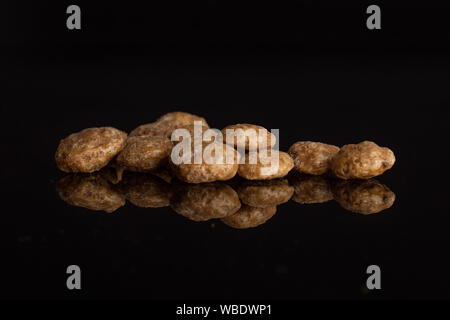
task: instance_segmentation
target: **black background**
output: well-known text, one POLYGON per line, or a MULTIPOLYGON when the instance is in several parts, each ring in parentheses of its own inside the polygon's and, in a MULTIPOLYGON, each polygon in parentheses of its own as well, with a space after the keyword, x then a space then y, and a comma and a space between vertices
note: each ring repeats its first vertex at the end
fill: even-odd
POLYGON ((395 5, 377 1, 382 10, 382 29, 371 31, 365 27, 367 1, 354 5, 320 1, 273 2, 269 4, 222 1, 171 2, 159 4, 95 2, 78 1, 82 11, 82 30, 70 31, 65 28, 67 1, 41 2, 4 4, 1 21, 2 75, 6 80, 1 104, 2 134, 2 201, 1 242, 2 298, 151 298, 155 299, 232 298, 278 299, 343 298, 449 298, 450 291, 448 247, 447 171, 449 104, 450 39, 447 8, 437 4, 396 1, 395 5), (276 215, 264 225, 250 230, 234 230, 218 222, 194 223, 168 209, 142 209, 127 205, 111 215, 68 206, 55 194, 55 182, 60 176, 52 157, 61 138, 87 127, 110 125, 128 131, 167 112, 179 110, 203 115, 212 127, 220 128, 232 123, 247 122, 280 129, 280 149, 285 150, 297 140, 309 140, 341 145, 369 139, 393 149, 398 159, 394 168, 378 179, 398 195, 393 208, 368 217, 342 210, 335 202, 320 205, 304 206, 291 202, 280 206, 276 215), (65 288, 67 265, 76 264, 82 268, 82 291, 73 293, 65 288), (368 293, 365 289, 367 265, 378 264, 382 271, 382 290, 368 293))

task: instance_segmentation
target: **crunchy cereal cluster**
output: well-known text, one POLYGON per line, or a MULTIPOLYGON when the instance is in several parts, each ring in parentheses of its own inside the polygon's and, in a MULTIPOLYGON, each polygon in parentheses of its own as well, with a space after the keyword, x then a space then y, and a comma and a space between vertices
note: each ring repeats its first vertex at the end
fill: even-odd
POLYGON ((56 164, 60 170, 72 174, 60 180, 57 190, 61 198, 71 205, 111 212, 124 205, 126 200, 139 207, 150 208, 169 206, 178 213, 194 221, 205 221, 211 219, 220 219, 226 224, 235 228, 252 228, 264 223, 274 215, 278 206, 291 200, 301 204, 324 203, 335 199, 344 209, 363 214, 377 213, 388 208, 395 202, 395 195, 385 186, 371 178, 382 174, 395 164, 395 156, 391 150, 369 141, 339 147, 319 142, 301 141, 292 144, 287 153, 273 149, 276 144, 276 137, 264 127, 250 124, 237 124, 228 126, 220 131, 212 131, 204 118, 184 112, 170 112, 153 122, 139 126, 129 134, 111 127, 89 128, 70 135, 60 142, 55 155, 56 164), (187 149, 179 148, 179 144, 171 142, 185 133, 194 134, 194 121, 201 122, 200 134, 209 133, 211 139, 200 144, 201 148, 191 140, 187 140, 187 149), (226 134, 226 129, 236 129, 243 135, 231 140, 226 134), (173 153, 191 159, 191 163, 175 162, 172 157, 173 153), (248 134, 253 131, 264 134, 253 141, 248 134), (270 159, 277 159, 277 166, 271 167, 270 159), (195 164, 197 155, 204 160, 195 164), (234 160, 232 164, 227 163, 228 156, 234 160), (267 147, 266 154, 261 151, 261 147, 267 147))

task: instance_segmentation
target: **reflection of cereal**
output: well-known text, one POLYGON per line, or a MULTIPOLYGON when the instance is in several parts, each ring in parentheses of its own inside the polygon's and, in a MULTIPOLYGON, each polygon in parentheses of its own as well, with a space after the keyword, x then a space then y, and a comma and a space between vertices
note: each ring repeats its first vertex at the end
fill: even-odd
POLYGON ((172 176, 170 172, 167 167, 161 167, 148 172, 155 176, 161 179, 170 184, 172 180, 172 176))
POLYGON ((294 188, 290 186, 287 179, 276 179, 272 180, 243 180, 235 187, 242 202, 253 207, 272 207, 287 202, 292 196, 294 192, 294 188))
POLYGON ((295 143, 291 146, 288 152, 294 161, 294 167, 298 172, 316 175, 320 175, 326 173, 330 167, 330 160, 340 149, 336 146, 318 142, 303 141, 295 143))
POLYGON ((257 125, 249 124, 237 124, 233 125, 230 125, 222 129, 223 141, 235 147, 244 149, 245 150, 254 150, 258 148, 260 144, 264 143, 264 139, 266 139, 266 147, 271 148, 275 145, 276 141, 276 137, 269 131, 263 127, 257 125), (234 130, 236 135, 233 141, 227 141, 227 130, 234 130), (254 142, 249 138, 249 134, 255 134, 254 142), (240 138, 240 131, 244 138, 242 142, 238 139, 238 135, 240 138), (265 133, 265 137, 260 137, 260 130, 265 133))
POLYGON ((166 137, 170 139, 172 133, 175 129, 191 125, 196 121, 201 121, 203 126, 209 127, 205 119, 201 117, 191 114, 183 112, 172 112, 166 114, 162 116, 154 122, 142 125, 133 130, 130 134, 130 136, 144 136, 142 135, 161 136, 166 137))
POLYGON ((238 174, 245 179, 252 180, 263 180, 279 178, 286 176, 293 167, 294 165, 293 159, 286 153, 284 152, 273 150, 268 150, 267 156, 263 156, 263 159, 268 160, 264 164, 257 151, 251 151, 245 155, 245 163, 239 165, 238 174), (274 157, 278 157, 278 169, 275 165, 275 163, 271 163, 272 154, 274 157), (251 158, 257 159, 256 163, 250 163, 251 158), (268 171, 264 172, 263 168, 268 171))
POLYGON ((241 206, 239 198, 236 192, 229 186, 223 183, 217 182, 212 183, 194 184, 188 184, 180 183, 176 184, 173 190, 173 196, 171 197, 170 204, 174 211, 193 221, 204 221, 216 218, 223 218, 235 213, 241 206))
POLYGON ((329 201, 333 199, 333 195, 329 181, 326 177, 322 176, 314 176, 302 174, 296 174, 291 176, 289 180, 290 184, 293 186, 295 191, 292 200, 298 203, 304 204, 323 203, 329 201))
POLYGON ((86 208, 92 210, 102 210, 110 213, 116 210, 125 204, 125 200, 124 196, 115 190, 100 174, 96 173, 97 174, 71 174, 59 180, 57 184, 57 191, 61 199, 71 205, 86 208))
POLYGON ((76 133, 72 134, 60 141, 58 148, 55 155, 55 159, 59 169, 65 172, 93 172, 99 170, 108 164, 111 159, 121 151, 124 146, 128 134, 112 127, 101 127, 99 128, 88 128, 76 133))
POLYGON ((159 178, 151 174, 127 172, 118 187, 125 196, 128 201, 139 207, 152 208, 164 207, 169 205, 170 193, 170 185, 159 178))
POLYGON ((395 194, 386 186, 374 179, 368 180, 359 180, 337 181, 333 186, 333 192, 335 200, 345 209, 356 213, 367 214, 377 213, 391 207, 395 200, 395 194))
POLYGON ((254 207, 246 205, 242 205, 242 206, 237 212, 230 216, 221 219, 223 223, 231 227, 239 229, 243 229, 256 227, 268 221, 276 212, 276 206, 269 207, 263 208, 254 207))
POLYGON ((331 168, 333 172, 338 178, 345 179, 368 179, 379 175, 391 168, 395 162, 395 157, 393 152, 389 148, 381 147, 374 143, 369 141, 365 141, 358 144, 351 144, 343 146, 337 154, 333 158, 331 162, 331 168))
POLYGON ((113 184, 117 184, 121 181, 123 176, 124 168, 120 166, 113 160, 106 166, 106 167, 102 168, 99 172, 103 178, 104 178, 109 182, 113 184))
POLYGON ((186 163, 174 164, 172 157, 170 160, 170 168, 172 173, 179 179, 185 182, 192 183, 199 183, 228 180, 232 178, 236 175, 238 168, 239 154, 235 149, 228 145, 220 143, 212 143, 207 145, 207 149, 205 149, 204 145, 203 149, 191 153, 190 163, 186 163), (216 146, 222 150, 222 159, 214 159, 215 155, 214 146, 216 146), (201 163, 197 164, 195 163, 195 156, 196 154, 200 160, 201 158, 201 163), (230 153, 230 164, 227 163, 227 153, 230 153), (205 157, 204 155, 209 154, 209 149, 212 157, 205 157))
POLYGON ((127 170, 139 172, 147 172, 164 166, 167 162, 173 145, 171 141, 164 137, 142 136, 134 136, 127 139, 126 145, 120 154, 118 155, 116 160, 118 164, 127 170))

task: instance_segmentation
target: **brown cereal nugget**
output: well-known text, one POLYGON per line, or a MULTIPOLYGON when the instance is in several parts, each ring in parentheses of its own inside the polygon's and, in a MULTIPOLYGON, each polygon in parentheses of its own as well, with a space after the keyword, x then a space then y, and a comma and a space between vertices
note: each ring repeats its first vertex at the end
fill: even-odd
POLYGON ((163 180, 151 174, 143 173, 127 172, 118 187, 122 194, 124 194, 127 200, 138 207, 149 208, 156 208, 169 206, 171 192, 169 184, 163 180))
POLYGON ((187 184, 180 182, 173 187, 173 194, 170 200, 170 205, 174 211, 193 221, 204 221, 217 218, 223 218, 233 214, 241 208, 241 203, 237 194, 231 187, 224 183, 218 182, 195 184, 187 184))
POLYGON ((271 218, 273 217, 276 212, 276 206, 268 207, 264 208, 254 207, 246 205, 242 205, 238 211, 232 215, 221 219, 223 223, 233 228, 239 229, 243 229, 252 228, 259 226, 267 222, 271 218))
POLYGON ((66 176, 58 181, 57 186, 57 191, 61 199, 71 205, 86 208, 92 210, 100 210, 110 213, 116 210, 125 204, 125 197, 112 186, 99 174, 95 173, 96 174, 73 174, 66 176))
POLYGON ((164 123, 152 122, 153 123, 144 124, 139 126, 132 131, 130 132, 129 137, 140 136, 154 136, 165 137, 170 139, 172 133, 175 128, 174 126, 168 125, 164 123))
MULTIPOLYGON (((205 142, 203 139, 205 131, 209 130, 209 127, 203 125, 198 128, 196 132, 195 131, 195 125, 193 124, 191 125, 186 125, 176 129, 185 129, 189 135, 191 146, 191 150, 194 150, 195 143, 201 142, 203 146, 204 147, 209 144, 216 141, 215 136, 213 137, 210 136, 208 137, 205 136, 205 142)), ((179 142, 183 141, 185 132, 184 132, 182 136, 180 131, 180 136, 178 137, 174 137, 174 140, 172 140, 174 144, 178 144, 179 142)), ((218 139, 218 142, 223 143, 220 139, 220 142, 218 139)), ((217 131, 215 134, 217 135, 217 131)))
POLYGON ((324 176, 316 176, 312 175, 300 174, 297 173, 289 177, 289 182, 294 188, 294 194, 292 200, 298 203, 302 204, 306 204, 323 203, 329 201, 333 199, 333 194, 331 188, 330 180, 324 176))
POLYGON ((67 172, 83 172, 90 173, 99 170, 104 167, 124 148, 127 137, 126 133, 111 127, 100 127, 98 128, 88 128, 76 133, 71 134, 60 142, 55 155, 56 163, 60 170, 67 172))
MULTIPOLYGON (((208 182, 229 180, 235 176, 238 169, 239 154, 233 147, 220 143, 212 143, 207 145, 203 145, 202 149, 191 153, 191 156, 186 159, 188 163, 182 163, 178 164, 174 163, 173 158, 174 154, 178 151, 177 146, 175 146, 169 161, 171 171, 179 180, 189 183, 203 183, 208 182), (218 150, 222 149, 222 156, 218 155, 216 160, 216 146, 218 150), (201 163, 194 163, 196 154, 201 161, 201 163), (229 159, 231 163, 227 163, 227 153, 229 153, 229 159)), ((180 149, 180 155, 184 155, 184 151, 180 149)))
POLYGON ((177 128, 193 124, 195 121, 199 121, 203 123, 201 124, 209 128, 208 124, 204 118, 196 115, 184 112, 178 112, 180 111, 176 112, 172 112, 165 114, 159 118, 158 117, 157 122, 164 123, 174 123, 177 128))
POLYGON ((336 182, 333 186, 332 191, 333 189, 334 199, 345 209, 357 213, 366 215, 380 212, 391 207, 395 201, 395 194, 386 186, 374 179, 367 180, 341 180, 336 182))
POLYGON ((294 161, 294 167, 296 171, 313 175, 321 175, 327 172, 330 168, 330 161, 335 154, 339 151, 339 147, 318 142, 305 141, 301 141, 294 144, 289 148, 288 152, 294 161))
POLYGON ((194 121, 200 121, 204 127, 210 128, 208 124, 204 118, 191 114, 183 112, 172 112, 164 115, 159 118, 154 122, 142 125, 133 130, 130 134, 130 136, 140 136, 145 135, 158 136, 162 136, 166 137, 170 139, 172 133, 175 129, 183 127, 194 124, 194 121))
POLYGON ((238 170, 238 174, 245 179, 252 180, 264 180, 285 177, 294 166, 293 160, 287 153, 279 151, 273 150, 269 150, 268 155, 260 157, 260 154, 256 151, 251 151, 245 155, 245 164, 240 164, 238 170), (271 162, 272 154, 276 157, 278 157, 278 167, 274 162, 271 167, 271 162), (256 163, 249 163, 252 159, 256 159, 256 163), (260 160, 263 159, 264 161, 260 160))
POLYGON ((380 147, 373 142, 368 141, 364 141, 358 144, 351 144, 343 146, 337 154, 333 158, 331 162, 331 168, 335 176, 342 179, 368 179, 380 175, 393 166, 396 160, 393 152, 389 149, 385 147, 380 147))
POLYGON ((251 206, 263 208, 276 206, 286 202, 291 198, 294 192, 294 188, 289 185, 288 179, 276 179, 272 180, 243 180, 237 185, 235 189, 238 193, 239 197, 243 203, 251 206))
POLYGON ((169 139, 164 137, 146 136, 135 136, 133 137, 129 137, 124 148, 117 157, 116 162, 127 170, 139 172, 147 172, 164 166, 167 162, 171 152, 173 145, 169 139))
POLYGON ((269 131, 263 127, 258 125, 248 124, 236 124, 234 125, 230 125, 222 129, 222 133, 224 142, 229 144, 237 148, 241 148, 245 150, 256 150, 260 144, 264 143, 264 138, 266 142, 266 147, 269 149, 275 145, 276 141, 276 137, 269 131), (227 137, 227 130, 235 130, 235 136, 227 137), (260 136, 260 129, 261 131, 264 135, 260 136), (228 138, 231 138, 231 141, 227 141, 228 138), (237 138, 241 137, 241 139, 237 138))

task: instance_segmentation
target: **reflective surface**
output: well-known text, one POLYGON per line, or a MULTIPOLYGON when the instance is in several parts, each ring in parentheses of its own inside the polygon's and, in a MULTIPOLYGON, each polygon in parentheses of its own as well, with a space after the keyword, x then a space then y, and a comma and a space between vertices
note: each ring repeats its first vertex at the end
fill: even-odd
POLYGON ((220 218, 226 225, 241 229, 255 227, 267 222, 279 210, 279 206, 291 200, 302 206, 322 203, 334 200, 345 210, 364 215, 378 213, 390 208, 395 203, 395 194, 386 186, 375 179, 363 180, 341 180, 323 176, 304 175, 291 172, 286 178, 269 180, 246 180, 237 176, 231 180, 197 184, 184 183, 172 177, 168 171, 162 169, 157 174, 131 172, 117 173, 106 170, 91 174, 70 174, 60 179, 57 184, 57 191, 61 199, 71 205, 97 211, 115 212, 127 203, 144 208, 157 208, 170 206, 173 211, 193 221, 207 221, 220 218))
MULTIPOLYGON (((195 63, 139 59, 131 52, 129 58, 122 60, 103 54, 90 61, 91 51, 86 50, 84 60, 66 61, 36 57, 35 63, 17 63, 17 72, 10 77, 11 99, 1 109, 5 128, 2 179, 3 202, 0 239, 2 284, 0 290, 1 297, 58 298, 147 298, 156 299, 232 298, 276 299, 411 298, 450 297, 448 244, 450 243, 447 170, 442 160, 447 146, 449 110, 447 106, 449 61, 435 60, 427 66, 423 60, 393 59, 353 60, 329 54, 329 58, 308 58, 296 61, 272 60, 195 63), (280 129, 280 150, 285 151, 298 140, 321 141, 339 146, 369 139, 393 149, 398 160, 394 167, 377 179, 395 193, 396 199, 390 208, 375 214, 356 214, 341 207, 354 200, 347 191, 340 194, 341 205, 326 182, 315 181, 295 183, 289 176, 288 185, 299 191, 287 202, 270 207, 259 209, 250 208, 241 215, 196 222, 174 211, 152 182, 141 183, 137 177, 128 182, 128 194, 114 190, 118 185, 111 184, 114 188, 95 211, 64 202, 54 188, 61 177, 54 162, 54 153, 61 138, 86 127, 111 126, 130 132, 140 124, 152 121, 165 112, 183 110, 204 116, 215 129, 240 121, 280 129), (82 292, 67 291, 67 266, 77 264, 82 270, 82 292), (366 287, 367 267, 373 264, 381 267, 382 290, 369 292, 366 287)), ((228 183, 241 202, 256 204, 261 200, 255 186, 238 187, 228 183)), ((276 194, 278 203, 290 195, 284 181, 271 186, 285 191, 276 194)), ((91 205, 72 195, 84 193, 73 189, 64 197, 75 204, 91 205)), ((177 201, 186 208, 187 199, 180 192, 177 201)), ((168 177, 161 171, 158 176, 168 183, 168 177)))

